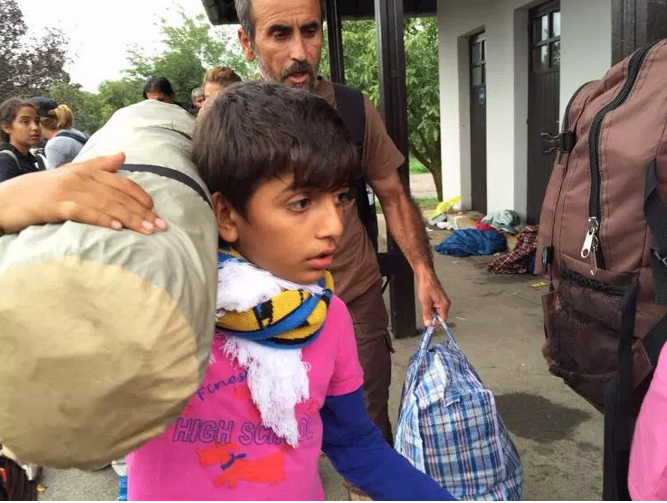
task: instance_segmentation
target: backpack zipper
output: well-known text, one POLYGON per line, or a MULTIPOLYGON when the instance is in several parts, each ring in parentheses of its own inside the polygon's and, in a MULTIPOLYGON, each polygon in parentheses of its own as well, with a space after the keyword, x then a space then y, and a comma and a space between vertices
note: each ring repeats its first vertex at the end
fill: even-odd
MULTIPOLYGON (((594 81, 588 81, 579 87, 574 93, 570 99, 568 103, 564 112, 563 123, 562 121, 560 136, 564 135, 569 132, 574 134, 574 131, 570 131, 570 114, 571 108, 575 100, 582 91, 586 87, 594 81)), ((558 156, 558 162, 562 164, 562 156, 567 153, 562 150, 561 149, 558 156)), ((576 144, 576 137, 575 142, 576 144)))
POLYGON ((631 58, 629 64, 628 75, 623 87, 613 100, 600 110, 595 116, 591 125, 589 136, 589 149, 591 188, 589 202, 588 228, 581 252, 581 257, 591 259, 591 274, 596 275, 599 268, 606 269, 606 263, 600 240, 600 230, 602 222, 601 199, 601 184, 599 160, 599 147, 602 124, 607 114, 624 104, 629 96, 648 53, 657 43, 657 41, 637 51, 631 58))

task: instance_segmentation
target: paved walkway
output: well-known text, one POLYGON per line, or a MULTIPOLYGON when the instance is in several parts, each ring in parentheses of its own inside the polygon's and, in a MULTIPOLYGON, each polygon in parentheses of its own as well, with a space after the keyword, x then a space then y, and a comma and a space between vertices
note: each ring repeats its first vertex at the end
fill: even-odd
POLYGON ((430 173, 425 174, 410 174, 410 185, 412 196, 415 198, 433 198, 437 197, 437 193, 433 177, 430 173))
MULTIPOLYGON (((530 288, 537 279, 525 276, 492 276, 482 266, 484 260, 458 259, 436 255, 435 262, 438 273, 453 302, 450 316, 458 342, 486 383, 495 393, 497 405, 523 459, 525 478, 524 500, 599 500, 601 495, 601 480, 603 425, 602 416, 555 377, 550 376, 541 354, 543 335, 540 296, 545 290, 530 288)), ((115 498, 116 478, 111 469, 93 473, 74 471, 46 470, 43 483, 48 489, 40 495, 42 500, 107 500, 115 498)), ((392 419, 396 418, 407 361, 416 348, 418 339, 410 338, 395 341, 390 409, 392 419)), ((346 497, 341 485, 341 480, 325 459, 320 467, 328 500, 340 500, 346 497)), ((431 236, 433 246, 442 240, 444 232, 432 232, 431 236)))

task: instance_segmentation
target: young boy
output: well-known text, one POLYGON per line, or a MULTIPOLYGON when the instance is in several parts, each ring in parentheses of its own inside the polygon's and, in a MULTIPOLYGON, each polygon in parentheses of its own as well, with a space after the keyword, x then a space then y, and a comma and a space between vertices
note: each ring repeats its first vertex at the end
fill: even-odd
POLYGON ((318 472, 318 456, 321 449, 345 478, 375 499, 444 500, 452 496, 390 448, 366 415, 362 391, 362 373, 358 360, 352 323, 344 303, 333 295, 333 283, 327 270, 342 232, 343 211, 354 211, 346 192, 357 170, 357 154, 336 111, 319 97, 276 84, 253 82, 232 86, 201 112, 195 133, 193 157, 213 196, 221 243, 219 255, 218 332, 213 344, 211 362, 202 384, 178 420, 163 434, 128 456, 128 498, 136 500, 322 500, 324 495, 318 472))

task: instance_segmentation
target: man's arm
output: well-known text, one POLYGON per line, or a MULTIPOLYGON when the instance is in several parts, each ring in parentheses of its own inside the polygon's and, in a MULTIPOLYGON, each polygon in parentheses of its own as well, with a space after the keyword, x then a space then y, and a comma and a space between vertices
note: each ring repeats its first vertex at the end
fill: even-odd
POLYGON ((422 307, 423 322, 425 326, 430 325, 435 311, 446 321, 450 305, 450 301, 442 287, 435 273, 430 245, 420 210, 415 203, 406 193, 397 171, 387 176, 379 179, 368 180, 371 186, 380 201, 389 231, 408 261, 417 279, 418 285, 417 294, 422 307))

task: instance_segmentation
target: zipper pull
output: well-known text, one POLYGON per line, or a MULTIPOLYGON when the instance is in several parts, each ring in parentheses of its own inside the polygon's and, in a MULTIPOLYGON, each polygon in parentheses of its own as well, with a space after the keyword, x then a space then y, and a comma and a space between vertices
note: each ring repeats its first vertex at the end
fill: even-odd
POLYGON ((592 275, 596 275, 598 270, 597 257, 597 251, 599 244, 599 240, 597 236, 599 229, 599 223, 597 217, 590 217, 588 220, 588 229, 581 252, 581 257, 585 259, 590 258, 591 264, 591 271, 592 275))

